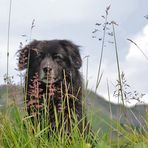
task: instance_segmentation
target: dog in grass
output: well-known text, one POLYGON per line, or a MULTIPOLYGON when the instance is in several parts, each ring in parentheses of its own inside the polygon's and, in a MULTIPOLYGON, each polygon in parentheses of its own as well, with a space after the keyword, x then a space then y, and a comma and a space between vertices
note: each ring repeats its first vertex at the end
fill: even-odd
POLYGON ((83 118, 83 109, 84 111, 82 100, 82 89, 83 87, 81 75, 79 71, 82 64, 81 55, 80 57, 79 47, 70 41, 68 40, 45 40, 41 41, 35 40, 18 51, 18 66, 20 71, 26 69, 25 84, 27 111, 32 118, 36 118, 40 122, 46 119, 52 130, 61 130, 61 128, 68 133, 71 132, 75 125, 78 125, 78 129, 82 132, 85 127, 83 123, 84 119, 83 118))

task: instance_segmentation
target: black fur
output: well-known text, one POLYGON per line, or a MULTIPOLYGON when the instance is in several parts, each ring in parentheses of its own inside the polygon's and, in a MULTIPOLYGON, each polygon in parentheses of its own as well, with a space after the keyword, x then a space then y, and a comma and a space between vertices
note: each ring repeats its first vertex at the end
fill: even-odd
POLYGON ((26 97, 27 105, 27 110, 29 115, 36 116, 41 119, 44 119, 42 114, 45 109, 45 100, 48 107, 47 109, 49 114, 48 119, 49 119, 49 123, 52 129, 55 129, 55 119, 54 110, 55 108, 58 115, 59 123, 59 129, 64 120, 64 128, 71 132, 71 122, 75 122, 75 117, 72 115, 75 114, 76 116, 76 120, 79 124, 80 132, 82 129, 82 121, 81 123, 83 111, 82 102, 82 79, 79 70, 82 64, 82 61, 80 55, 78 46, 67 40, 59 40, 39 41, 35 40, 29 44, 23 48, 18 52, 19 60, 18 66, 20 71, 26 69, 26 74, 25 85, 27 93, 26 97), (64 117, 60 116, 64 113, 64 117), (64 108, 63 106, 64 103, 64 108))

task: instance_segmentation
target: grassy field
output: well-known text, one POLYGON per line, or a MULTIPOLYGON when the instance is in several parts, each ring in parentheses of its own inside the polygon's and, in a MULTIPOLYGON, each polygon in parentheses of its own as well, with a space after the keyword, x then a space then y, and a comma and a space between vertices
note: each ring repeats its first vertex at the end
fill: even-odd
MULTIPOLYGON (((52 131, 52 134, 48 134, 49 129, 48 125, 44 124, 44 128, 40 128, 40 123, 34 125, 31 120, 27 115, 26 110, 25 112, 24 106, 16 105, 15 102, 10 104, 8 107, 1 107, 0 110, 0 147, 5 148, 34 148, 38 147, 65 148, 89 148, 93 147, 100 148, 118 148, 122 147, 131 148, 148 148, 148 133, 145 129, 141 131, 127 125, 123 127, 120 123, 120 120, 111 119, 111 118, 103 113, 103 111, 99 110, 97 104, 97 100, 94 100, 91 108, 89 105, 88 114, 88 119, 92 127, 92 131, 88 132, 87 135, 81 134, 76 124, 70 136, 65 135, 61 132, 52 131)), ((93 93, 92 99, 94 99, 93 93)))

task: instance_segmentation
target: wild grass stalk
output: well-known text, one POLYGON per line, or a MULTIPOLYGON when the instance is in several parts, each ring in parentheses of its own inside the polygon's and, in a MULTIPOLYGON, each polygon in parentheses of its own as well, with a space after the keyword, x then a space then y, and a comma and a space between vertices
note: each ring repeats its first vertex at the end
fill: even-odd
POLYGON ((145 58, 148 62, 148 57, 144 52, 139 46, 137 43, 130 39, 126 39, 136 46, 145 58))
POLYGON ((104 19, 103 34, 101 40, 102 40, 101 49, 100 57, 98 70, 97 74, 97 78, 96 83, 95 92, 97 92, 98 87, 100 83, 103 73, 101 71, 102 62, 104 50, 105 42, 106 32, 106 28, 108 21, 108 12, 110 8, 110 7, 109 5, 106 9, 104 19))
POLYGON ((86 71, 85 84, 86 93, 88 89, 88 83, 89 83, 88 79, 88 75, 89 65, 88 67, 89 61, 89 56, 87 56, 85 57, 86 61, 86 71))
MULTIPOLYGON (((126 118, 126 112, 124 100, 123 90, 121 76, 120 67, 119 60, 118 49, 117 45, 116 38, 115 28, 116 22, 112 21, 111 23, 112 25, 113 35, 115 50, 116 60, 118 75, 118 80, 117 80, 119 85, 118 86, 118 90, 117 90, 119 95, 118 96, 118 104, 119 102, 120 96, 121 98, 122 103, 123 107, 122 110, 124 113, 126 118)), ((119 140, 120 135, 118 131, 117 134, 117 147, 119 148, 120 147, 119 140)), ((121 130, 119 128, 120 117, 119 120, 118 119, 116 126, 117 124, 117 130, 121 130)))
MULTIPOLYGON (((110 90, 108 80, 107 78, 107 89, 109 102, 109 107, 110 117, 111 121, 110 119, 111 123, 112 126, 113 122, 112 124, 113 119, 112 110, 111 103, 110 94, 110 90)), ((111 142, 112 132, 112 128, 110 126, 110 130, 109 133, 110 131, 110 135, 109 142, 111 146, 112 140, 111 142)))
POLYGON ((9 80, 9 50, 10 46, 9 48, 10 42, 10 34, 11 20, 11 15, 12 11, 11 13, 12 7, 12 0, 8 1, 10 2, 9 5, 9 9, 8 22, 7 37, 7 66, 6 77, 7 91, 6 105, 8 105, 8 101, 9 97, 8 99, 9 95, 8 97, 9 91, 9 86, 8 88, 9 83, 8 78, 9 80))
MULTIPOLYGON (((24 101, 27 102, 27 93, 28 89, 29 77, 29 69, 30 71, 29 67, 30 63, 29 65, 30 59, 30 50, 33 50, 31 49, 30 48, 31 47, 27 47, 30 49, 28 49, 27 53, 28 51, 27 56, 27 64, 26 62, 27 66, 26 76, 25 80, 26 78, 25 82, 26 81, 25 87, 25 91, 23 92, 25 92, 24 101)), ((30 43, 32 39, 32 35, 33 29, 35 26, 35 19, 33 19, 31 25, 30 30, 29 41, 30 43)), ((22 48, 22 47, 21 46, 21 48, 22 48)), ((24 54, 25 54, 25 53, 24 52, 24 54)), ((27 106, 26 107, 27 109, 27 106)))
POLYGON ((120 91, 121 95, 121 100, 124 107, 125 105, 124 100, 123 89, 122 85, 121 74, 119 60, 118 50, 116 38, 115 27, 116 23, 113 21, 110 23, 112 24, 113 34, 115 49, 116 61, 118 73, 119 89, 118 90, 120 91))

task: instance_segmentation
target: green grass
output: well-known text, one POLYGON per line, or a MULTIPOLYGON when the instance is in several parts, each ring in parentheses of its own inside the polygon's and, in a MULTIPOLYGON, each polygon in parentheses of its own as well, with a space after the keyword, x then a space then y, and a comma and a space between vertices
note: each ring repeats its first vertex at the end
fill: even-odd
POLYGON ((24 112, 20 109, 14 105, 12 105, 5 111, 1 111, 0 118, 0 145, 3 147, 13 147, 17 148, 24 147, 28 147, 32 148, 37 147, 50 147, 57 148, 55 147, 61 148, 65 147, 69 148, 70 147, 75 148, 80 147, 91 147, 92 143, 94 146, 98 137, 97 135, 95 139, 92 139, 92 133, 90 132, 85 136, 79 132, 79 131, 76 125, 73 131, 72 129, 71 137, 66 134, 54 131, 50 132, 52 133, 49 137, 48 131, 49 127, 48 126, 43 129, 40 128, 40 124, 36 125, 36 126, 32 124, 31 120, 28 118, 24 118, 24 112), (92 142, 90 144, 89 140, 90 141, 92 142))
POLYGON ((112 147, 110 148, 123 147, 136 148, 140 147, 144 148, 148 147, 148 133, 140 133, 132 128, 127 126, 126 128, 121 127, 119 123, 114 121, 109 120, 104 117, 101 117, 101 112, 99 115, 99 111, 91 111, 89 119, 90 119, 93 130, 93 135, 91 131, 85 136, 79 132, 78 128, 74 128, 74 129, 71 134, 71 136, 67 136, 66 134, 60 134, 54 131, 52 131, 52 133, 49 137, 48 132, 48 125, 47 127, 46 125, 44 129, 41 129, 39 124, 35 126, 31 122, 30 118, 25 118, 25 111, 20 108, 14 105, 10 105, 9 108, 1 110, 0 113, 0 146, 6 148, 33 148, 40 147, 44 148, 48 147, 55 148, 88 148, 92 147, 101 148, 107 148, 112 147), (99 126, 101 127, 97 129, 98 125, 99 126))

